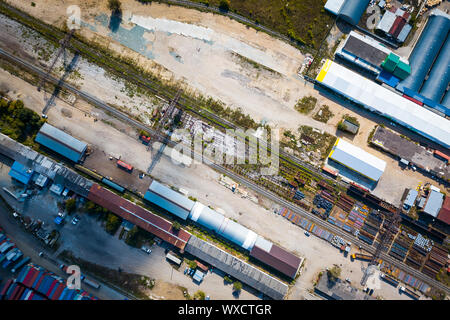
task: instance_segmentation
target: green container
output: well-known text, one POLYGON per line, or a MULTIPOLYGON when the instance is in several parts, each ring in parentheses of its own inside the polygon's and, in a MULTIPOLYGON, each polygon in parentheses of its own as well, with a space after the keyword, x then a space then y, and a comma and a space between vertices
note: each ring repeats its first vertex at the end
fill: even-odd
POLYGON ((400 61, 396 67, 393 73, 394 75, 395 76, 403 80, 409 76, 411 72, 411 68, 409 64, 403 63, 405 62, 400 61))
POLYGON ((393 73, 396 67, 400 61, 400 57, 392 53, 390 53, 386 58, 381 65, 382 68, 389 72, 393 73))

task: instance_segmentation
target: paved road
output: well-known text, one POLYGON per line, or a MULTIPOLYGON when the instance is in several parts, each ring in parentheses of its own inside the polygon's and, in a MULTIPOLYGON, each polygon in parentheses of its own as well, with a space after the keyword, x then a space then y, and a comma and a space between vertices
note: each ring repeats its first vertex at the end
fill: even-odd
MULTIPOLYGON (((308 219, 317 225, 331 231, 345 239, 361 247, 365 250, 373 254, 375 252, 375 248, 369 245, 339 228, 329 223, 299 207, 281 198, 275 194, 261 187, 255 183, 242 177, 227 169, 208 160, 203 157, 205 163, 214 169, 228 176, 258 193, 279 204, 308 219)), ((167 137, 147 126, 131 118, 126 114, 108 105, 102 101, 87 93, 79 90, 67 83, 63 82, 59 84, 64 88, 81 97, 90 103, 113 114, 113 115, 139 129, 145 130, 157 137, 164 143, 172 148, 176 143, 167 139, 167 137)), ((387 262, 404 270, 419 279, 433 286, 450 294, 450 289, 440 282, 431 278, 411 267, 383 253, 380 258, 387 262)), ((1 49, 0 50, 0 55, 20 64, 41 76, 46 74, 43 70, 1 49)), ((49 75, 46 79, 56 85, 59 80, 49 75)), ((202 159, 202 155, 198 154, 193 155, 199 159, 202 159)))

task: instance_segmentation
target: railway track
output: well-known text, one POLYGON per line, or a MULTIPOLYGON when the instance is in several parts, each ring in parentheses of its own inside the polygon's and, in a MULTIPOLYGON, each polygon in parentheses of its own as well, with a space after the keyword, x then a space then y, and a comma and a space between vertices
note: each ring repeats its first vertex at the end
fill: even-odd
MULTIPOLYGON (((375 248, 369 245, 339 228, 329 223, 284 199, 249 180, 208 159, 204 159, 205 164, 258 193, 300 215, 308 219, 317 225, 326 229, 359 246, 371 254, 375 254, 375 248)), ((149 127, 108 105, 102 101, 87 93, 79 90, 73 86, 54 77, 49 75, 47 80, 55 85, 59 85, 63 88, 77 95, 85 100, 101 109, 108 111, 116 117, 139 129, 147 131, 151 134, 159 139, 170 147, 174 147, 176 143, 170 140, 163 134, 149 127)), ((449 294, 450 294, 450 289, 443 284, 427 276, 402 262, 395 259, 384 253, 381 253, 380 258, 389 263, 411 274, 415 277, 449 294)), ((45 75, 45 71, 1 49, 0 50, 0 56, 20 65, 25 68, 41 76, 45 75)), ((196 157, 202 158, 201 154, 193 154, 196 157)))

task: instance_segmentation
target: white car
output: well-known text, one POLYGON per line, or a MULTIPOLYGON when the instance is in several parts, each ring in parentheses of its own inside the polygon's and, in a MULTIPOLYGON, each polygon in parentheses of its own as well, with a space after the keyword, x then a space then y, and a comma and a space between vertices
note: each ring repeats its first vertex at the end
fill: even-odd
POLYGON ((74 217, 72 220, 72 224, 75 225, 79 222, 79 218, 78 217, 74 217))
POLYGON ((141 249, 143 251, 147 253, 147 254, 151 254, 152 250, 144 246, 142 246, 141 249))

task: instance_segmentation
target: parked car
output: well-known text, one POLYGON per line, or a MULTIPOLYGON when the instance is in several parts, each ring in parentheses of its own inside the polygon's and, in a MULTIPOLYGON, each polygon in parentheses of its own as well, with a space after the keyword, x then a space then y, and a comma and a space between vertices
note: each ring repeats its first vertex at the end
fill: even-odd
POLYGON ((307 231, 305 231, 305 235, 309 237, 310 235, 311 234, 307 231))
POLYGON ((79 222, 80 218, 77 216, 75 216, 72 220, 72 224, 75 225, 79 222))
POLYGON ((349 283, 350 284, 351 284, 351 280, 348 278, 346 278, 345 281, 349 283))
POLYGON ((195 273, 195 269, 190 268, 192 269, 189 271, 189 276, 191 276, 195 273))
POLYGON ((150 254, 152 252, 151 249, 148 248, 144 246, 143 247, 142 245, 141 250, 147 253, 148 254, 150 254))
POLYGON ((184 271, 185 276, 189 270, 189 267, 186 267, 184 271))

